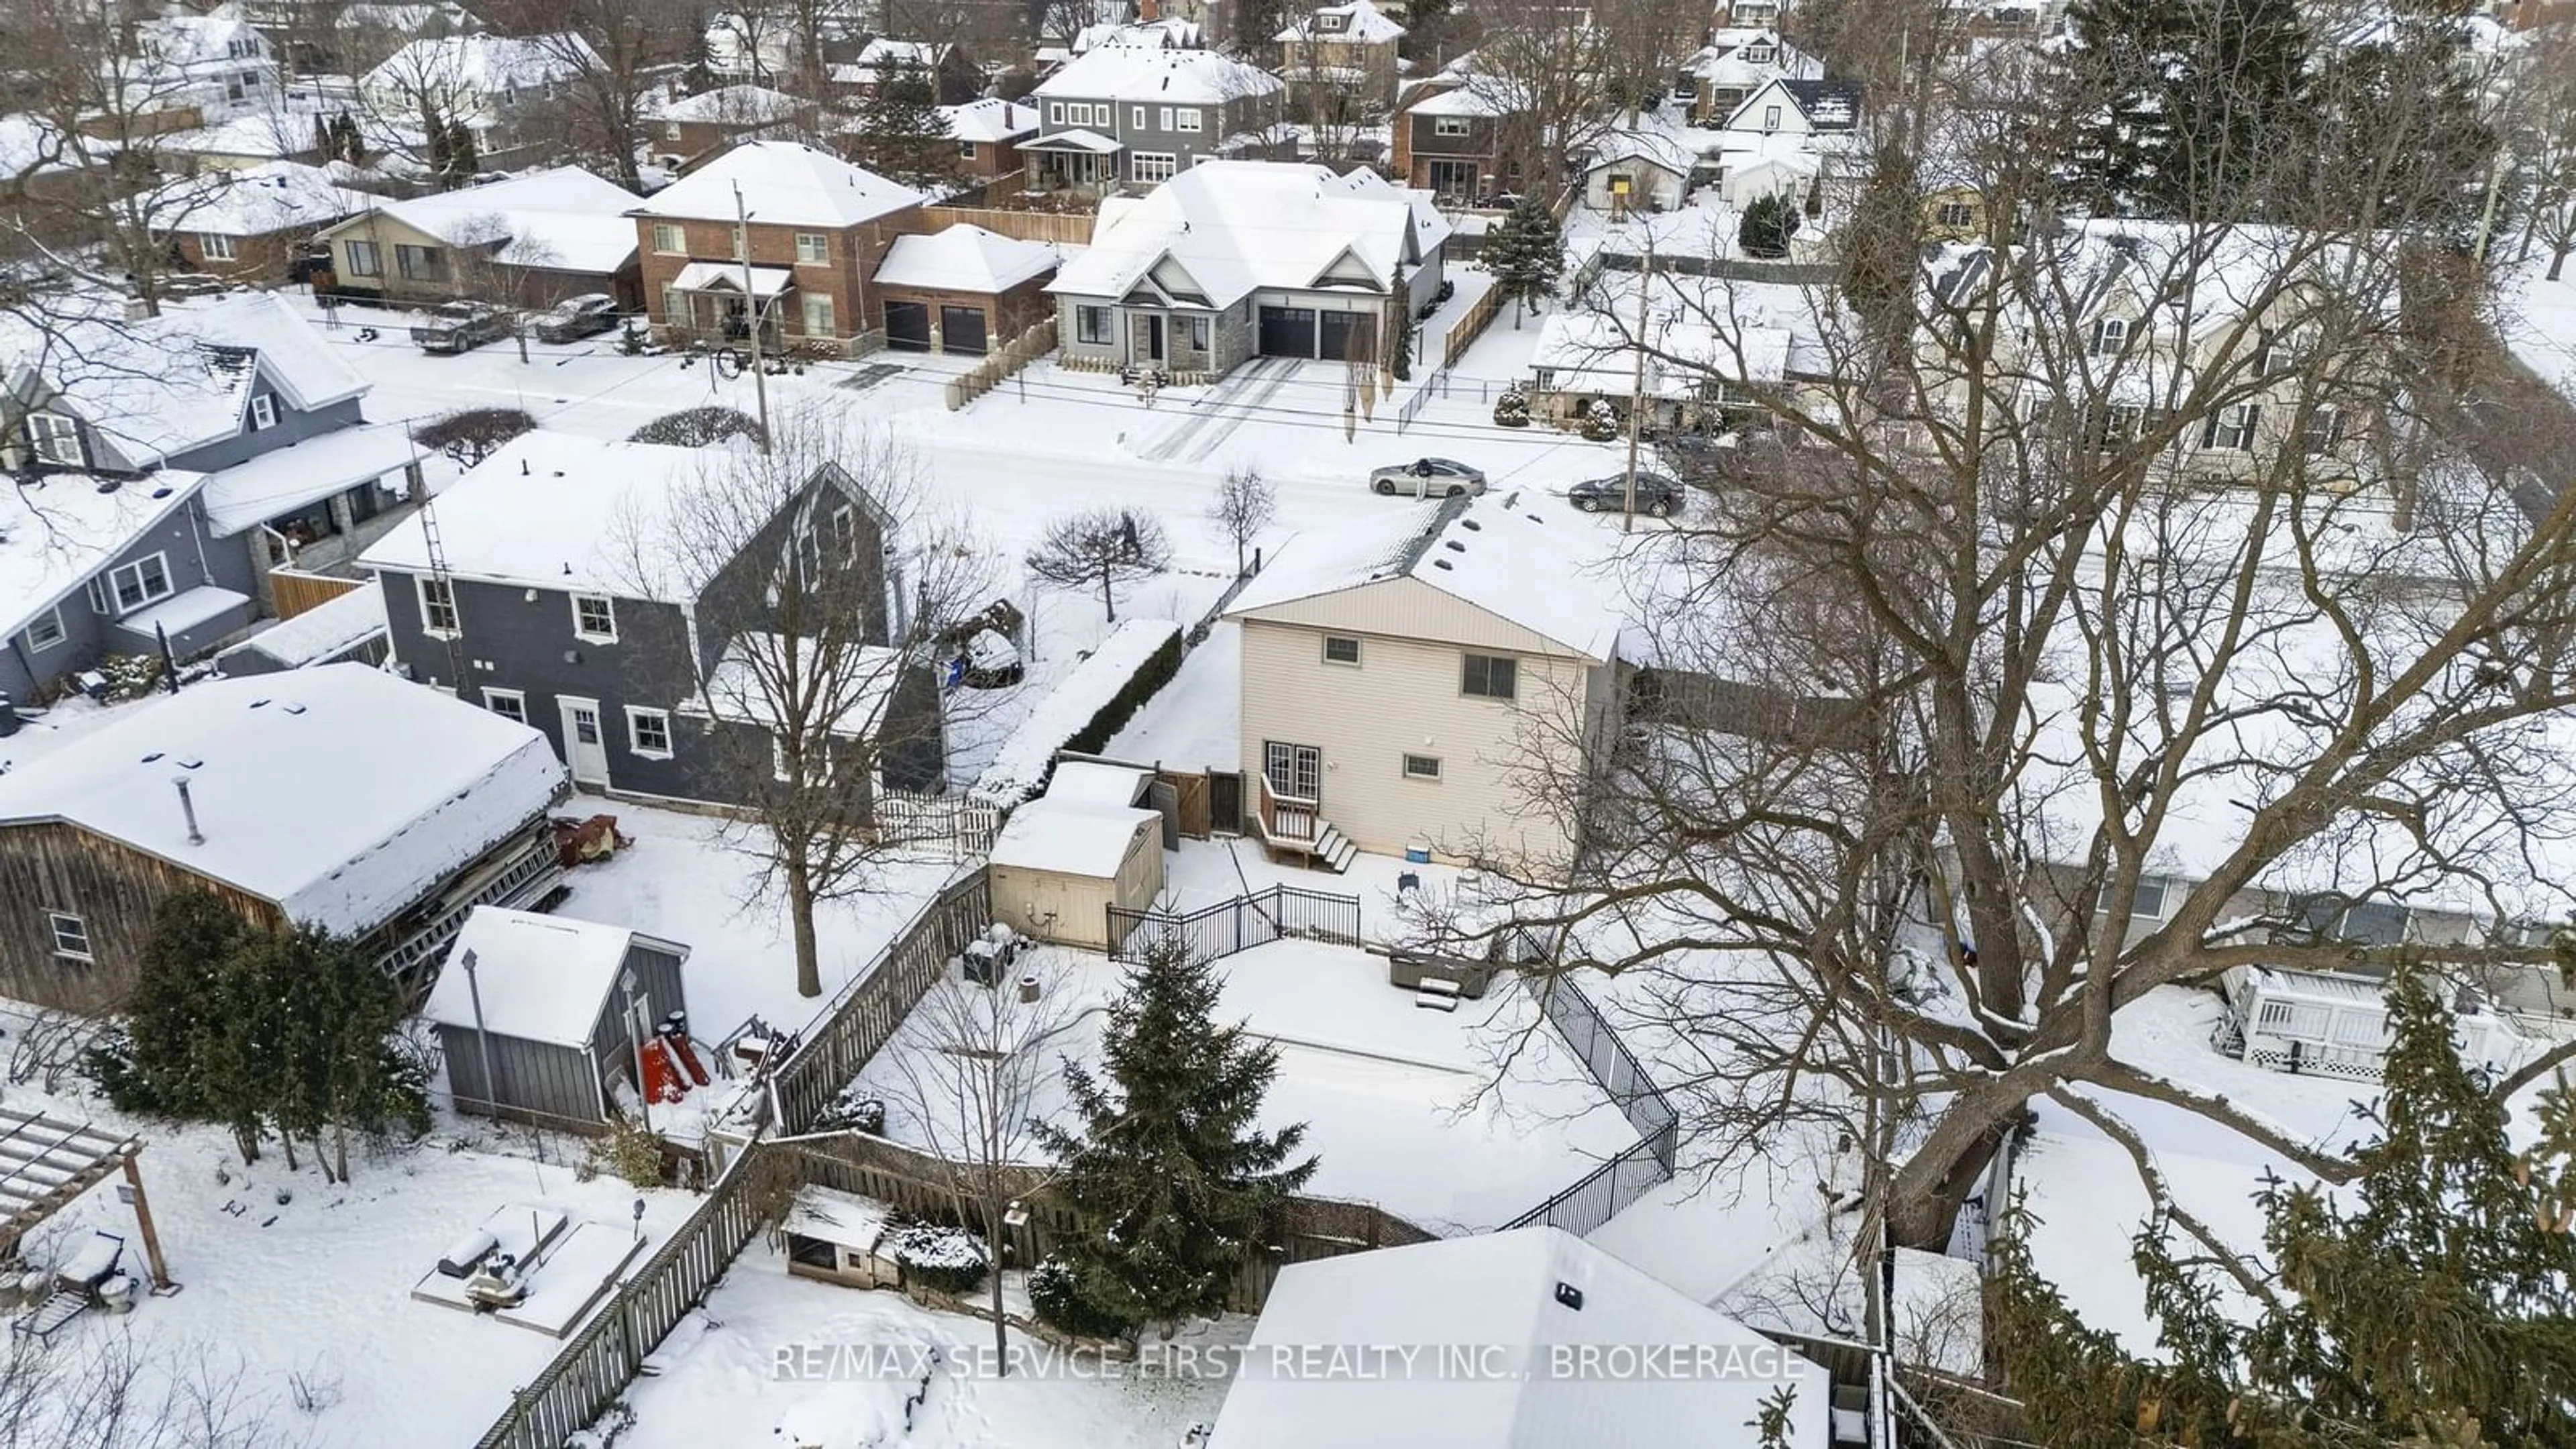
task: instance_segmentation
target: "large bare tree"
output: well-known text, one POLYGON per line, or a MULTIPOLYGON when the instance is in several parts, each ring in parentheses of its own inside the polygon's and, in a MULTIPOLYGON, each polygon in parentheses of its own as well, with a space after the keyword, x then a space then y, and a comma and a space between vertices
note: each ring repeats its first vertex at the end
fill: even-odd
MULTIPOLYGON (((1499 918, 1564 926, 1568 968, 1606 970, 1667 1066, 1711 1172, 1733 1176, 1797 1139, 1845 1142, 1867 1162, 1866 1208, 1899 1244, 1939 1248, 2000 1139, 2044 1100, 2128 1145, 2169 1220, 2192 1232, 2124 1112, 2141 1100, 2202 1118, 2331 1181, 2351 1171, 2338 1152, 2132 1055, 2113 1023, 2157 988, 2212 985, 2233 966, 2437 973, 2452 981, 2530 986, 2571 906, 2576 686, 2564 658, 2576 611, 2576 500, 2505 486, 2576 439, 2562 403, 2496 419, 2501 356, 2476 325, 2474 275, 2458 251, 2461 194, 2447 111, 2387 94, 2327 98, 2327 110, 2390 117, 2382 128, 2333 127, 2209 201, 2268 217, 2265 225, 2068 221, 2052 118, 2082 114, 2074 98, 2028 90, 1950 99, 1926 88, 1893 160, 1910 202, 1866 211, 1837 242, 1858 267, 1851 288, 1689 276, 1656 279, 1647 305, 1600 309, 1665 372, 1760 406, 1686 528, 1651 537, 1625 565, 1654 674, 1615 750, 1537 728, 1522 755, 1527 788, 1588 824, 1572 886, 1500 857, 1458 934, 1487 934, 1499 918), (1916 247, 1929 189, 1973 179, 1991 219, 1983 242, 1916 247)), ((2510 1093, 2576 1051, 2555 1047, 2496 1084, 2510 1093)))

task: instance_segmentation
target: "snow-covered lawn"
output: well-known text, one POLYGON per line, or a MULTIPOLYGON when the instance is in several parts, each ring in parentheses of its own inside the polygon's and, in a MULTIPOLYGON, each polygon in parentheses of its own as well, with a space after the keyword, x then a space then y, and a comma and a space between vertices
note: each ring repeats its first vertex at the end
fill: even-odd
MULTIPOLYGON (((1220 960, 1220 1015, 1277 1044, 1280 1070, 1263 1107, 1265 1127, 1307 1123, 1306 1147, 1321 1159, 1307 1190, 1319 1196, 1369 1201, 1436 1232, 1489 1229, 1524 1212, 1636 1141, 1636 1134, 1517 990, 1506 985, 1450 1014, 1420 1009, 1411 994, 1388 985, 1385 958, 1346 948, 1289 939, 1220 960)), ((1077 1017, 1046 1049, 1097 1070, 1107 1004, 1119 990, 1124 969, 1098 955, 1048 947, 1029 970, 1059 980, 1077 1017)), ((906 1099, 901 1054, 937 1050, 932 1023, 917 1013, 859 1078, 863 1092, 887 1103, 889 1136, 918 1146, 928 1137, 906 1099)), ((1060 1077, 1050 1071, 1037 1115, 1071 1125, 1060 1077)))
MULTIPOLYGON (((307 1156, 292 1174, 272 1142, 259 1163, 245 1168, 222 1129, 127 1121, 102 1104, 11 1089, 10 1106, 141 1134, 145 1188, 178 1294, 144 1298, 127 1318, 90 1313, 56 1336, 51 1353, 80 1366, 130 1333, 149 1404, 172 1373, 232 1385, 245 1400, 263 1405, 273 1430, 262 1442, 297 1442, 309 1431, 318 1449, 444 1449, 473 1442, 562 1345, 543 1334, 410 1298, 412 1287, 453 1243, 503 1207, 544 1204, 596 1225, 586 1231, 622 1240, 632 1232, 631 1205, 641 1196, 646 1253, 697 1205, 692 1194, 662 1190, 641 1193, 614 1176, 579 1182, 569 1164, 483 1150, 492 1134, 478 1123, 372 1160, 353 1151, 353 1182, 328 1185, 307 1156), (327 1406, 309 1414, 295 1407, 291 1374, 316 1387, 327 1406)), ((142 1275, 143 1254, 132 1211, 102 1185, 28 1239, 30 1258, 52 1262, 101 1228, 127 1238, 126 1270, 142 1275)))
MULTIPOLYGON (((638 1417, 619 1449, 723 1449, 790 1442, 772 1434, 783 1422, 825 1429, 828 1449, 887 1444, 930 1449, 1172 1449, 1192 1425, 1214 1422, 1226 1385, 1215 1376, 1107 1377, 1094 1364, 1078 1371, 1061 1361, 1001 1378, 989 1373, 993 1338, 987 1321, 924 1309, 895 1292, 856 1290, 788 1276, 783 1255, 755 1242, 699 1310, 686 1318, 654 1356, 660 1374, 634 1384, 625 1398, 638 1417), (921 1387, 919 1378, 904 1371, 915 1351, 939 1350, 942 1364, 906 1428, 905 1401, 921 1387)), ((1247 1340, 1252 1320, 1233 1317, 1184 1327, 1177 1344, 1222 1349, 1247 1340)), ((1042 1359, 1046 1346, 1013 1333, 1014 1355, 1027 1365, 1042 1359)))
POLYGON ((2502 305, 2498 308, 2497 328, 2518 358, 2543 382, 2566 392, 2576 392, 2576 263, 2557 281, 2547 279, 2549 261, 2544 247, 2525 262, 2502 271, 2499 281, 2502 305))
POLYGON ((1183 840, 1179 851, 1167 856, 1166 898, 1171 907, 1185 912, 1276 885, 1359 898, 1361 938, 1376 946, 1408 944, 1417 938, 1399 891, 1404 876, 1416 876, 1420 888, 1437 901, 1452 894, 1462 869, 1454 866, 1407 862, 1400 857, 1360 852, 1343 874, 1274 861, 1256 841, 1223 838, 1204 841, 1183 840))

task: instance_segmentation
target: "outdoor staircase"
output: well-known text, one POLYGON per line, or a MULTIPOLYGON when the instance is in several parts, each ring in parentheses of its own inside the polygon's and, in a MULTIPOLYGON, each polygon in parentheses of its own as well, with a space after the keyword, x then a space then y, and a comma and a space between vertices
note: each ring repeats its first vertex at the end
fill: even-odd
POLYGON ((1345 873, 1358 853, 1358 846, 1320 816, 1318 801, 1310 797, 1284 796, 1273 791, 1266 778, 1254 775, 1257 794, 1250 822, 1257 836, 1275 858, 1285 853, 1303 857, 1306 863, 1340 874, 1345 873))
POLYGON ((1314 843, 1313 858, 1325 868, 1337 874, 1345 873, 1358 852, 1357 846, 1328 822, 1314 843))

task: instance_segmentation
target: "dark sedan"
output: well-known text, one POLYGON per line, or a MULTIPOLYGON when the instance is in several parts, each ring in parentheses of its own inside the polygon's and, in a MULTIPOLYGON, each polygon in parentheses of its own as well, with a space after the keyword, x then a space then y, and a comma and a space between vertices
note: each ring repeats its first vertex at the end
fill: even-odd
MULTIPOLYGON (((1662 518, 1680 512, 1686 504, 1687 491, 1681 482, 1666 475, 1640 470, 1635 475, 1635 510, 1653 517, 1662 518)), ((1628 507, 1628 477, 1624 473, 1577 483, 1568 489, 1568 497, 1575 507, 1587 512, 1622 512, 1628 507)))

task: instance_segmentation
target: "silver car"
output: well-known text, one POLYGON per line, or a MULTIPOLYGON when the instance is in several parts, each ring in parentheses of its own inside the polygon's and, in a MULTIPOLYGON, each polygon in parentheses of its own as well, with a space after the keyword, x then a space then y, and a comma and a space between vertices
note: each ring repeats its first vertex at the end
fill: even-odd
POLYGON ((1456 460, 1426 457, 1407 464, 1378 468, 1369 477, 1370 486, 1375 493, 1385 496, 1409 494, 1419 497, 1449 497, 1483 492, 1488 481, 1482 470, 1456 460))

